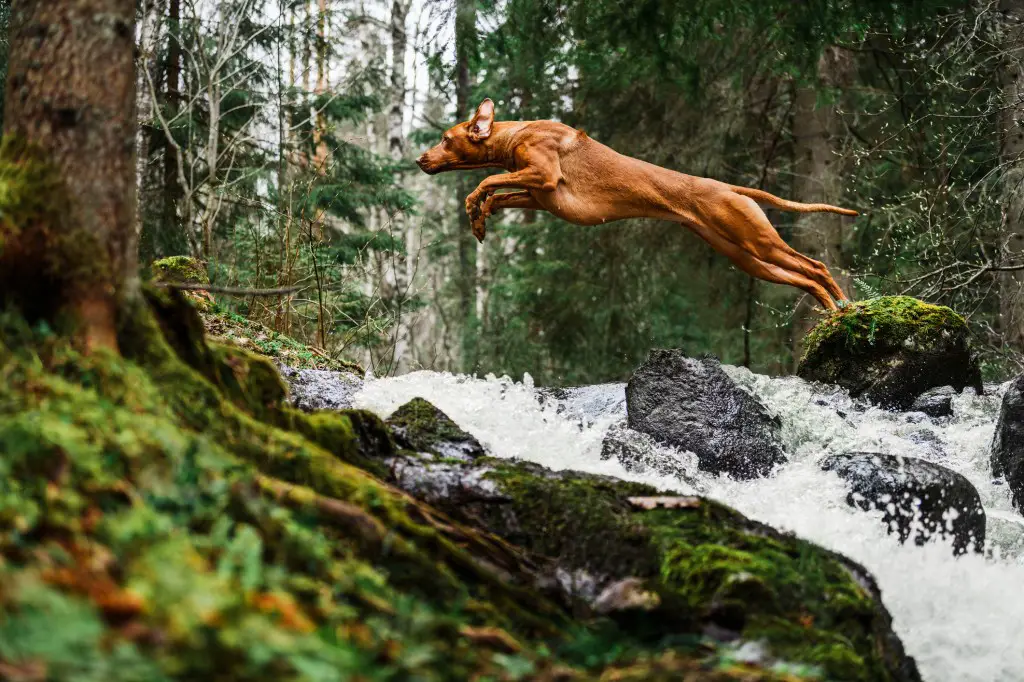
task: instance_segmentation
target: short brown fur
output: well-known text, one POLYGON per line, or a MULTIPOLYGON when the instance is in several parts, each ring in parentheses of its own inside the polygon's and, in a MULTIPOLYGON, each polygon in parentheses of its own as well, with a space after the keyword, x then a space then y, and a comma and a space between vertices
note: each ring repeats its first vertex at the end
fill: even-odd
POLYGON ((446 130, 442 142, 422 155, 416 162, 426 174, 476 168, 504 168, 508 173, 489 176, 466 198, 465 206, 477 240, 484 240, 486 218, 503 208, 542 209, 577 225, 593 225, 628 218, 657 218, 683 223, 748 274, 765 280, 797 287, 811 294, 824 308, 832 310, 847 299, 824 265, 794 250, 781 238, 755 200, 783 210, 798 212, 830 212, 853 216, 858 212, 825 204, 805 204, 782 199, 764 191, 730 185, 715 180, 678 173, 618 153, 577 130, 556 121, 494 122, 494 104, 486 98, 470 120, 446 130), (499 188, 516 190, 498 194, 499 188))

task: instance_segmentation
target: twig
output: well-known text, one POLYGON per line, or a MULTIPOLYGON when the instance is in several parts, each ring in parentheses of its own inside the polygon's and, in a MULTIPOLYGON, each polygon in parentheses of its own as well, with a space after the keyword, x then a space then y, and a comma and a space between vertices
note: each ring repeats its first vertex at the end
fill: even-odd
POLYGON ((250 296, 269 296, 289 294, 302 290, 304 286, 296 286, 268 289, 253 289, 189 283, 181 283, 161 282, 154 285, 158 287, 186 291, 203 291, 233 295, 250 296))

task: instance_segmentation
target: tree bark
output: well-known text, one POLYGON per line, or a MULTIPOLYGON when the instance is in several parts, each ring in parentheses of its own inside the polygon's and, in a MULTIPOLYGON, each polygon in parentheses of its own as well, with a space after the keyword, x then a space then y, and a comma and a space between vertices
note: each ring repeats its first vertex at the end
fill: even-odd
MULTIPOLYGON (((1000 254, 1002 265, 1024 264, 1024 0, 1001 0, 1000 9, 1002 16, 1001 34, 1002 62, 999 75, 1002 92, 1000 159, 1004 171, 1000 254)), ((999 272, 1000 328, 1004 347, 1017 352, 1024 352, 1024 270, 999 272)))
MULTIPOLYGON (((824 88, 841 88, 847 83, 851 69, 852 56, 841 48, 830 46, 823 51, 817 66, 817 79, 819 86, 803 86, 798 89, 795 96, 793 119, 795 168, 794 199, 798 202, 840 204, 842 192, 841 121, 836 105, 831 101, 819 104, 819 89, 824 88)), ((799 214, 796 221, 792 245, 797 250, 824 263, 846 294, 852 296, 850 277, 843 269, 845 264, 843 251, 844 221, 840 215, 828 213, 799 214)), ((815 321, 811 311, 816 302, 804 296, 796 309, 793 338, 794 364, 798 361, 803 338, 815 321)))
MULTIPOLYGON (((78 322, 79 332, 88 349, 103 347, 117 350, 116 332, 119 307, 135 296, 137 289, 137 257, 135 163, 135 72, 134 68, 135 0, 20 0, 13 8, 9 80, 6 95, 5 134, 37 146, 53 166, 68 195, 69 210, 61 225, 49 228, 74 235, 62 234, 62 245, 76 244, 79 248, 66 248, 58 255, 69 262, 52 264, 49 269, 75 273, 74 281, 64 282, 54 304, 68 309, 78 322)), ((20 236, 26 254, 34 231, 47 228, 27 225, 20 236)), ((18 245, 7 244, 4 251, 18 253, 18 245)), ((39 287, 39 282, 26 281, 24 287, 39 287)), ((38 258, 53 258, 53 254, 35 253, 38 258)), ((42 314, 56 315, 56 309, 42 314)))

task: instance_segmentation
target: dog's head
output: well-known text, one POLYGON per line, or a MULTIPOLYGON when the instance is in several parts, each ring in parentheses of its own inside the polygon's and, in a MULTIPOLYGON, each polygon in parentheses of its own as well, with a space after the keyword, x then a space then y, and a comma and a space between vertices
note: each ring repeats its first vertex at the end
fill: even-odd
POLYGON ((494 103, 489 99, 484 99, 470 120, 456 125, 445 132, 441 142, 426 152, 417 159, 417 163, 424 172, 431 175, 442 172, 453 170, 479 168, 493 165, 493 161, 488 159, 488 141, 491 135, 494 119, 494 103))

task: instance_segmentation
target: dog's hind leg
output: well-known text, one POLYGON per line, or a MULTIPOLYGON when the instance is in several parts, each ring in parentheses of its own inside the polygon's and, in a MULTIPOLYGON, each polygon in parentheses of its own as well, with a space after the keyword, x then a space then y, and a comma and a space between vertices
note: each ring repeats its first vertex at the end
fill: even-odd
POLYGON ((846 297, 823 263, 806 256, 792 248, 783 240, 762 210, 756 203, 746 197, 728 196, 713 210, 708 212, 709 226, 723 239, 732 243, 758 261, 797 275, 815 284, 815 289, 827 292, 823 298, 816 291, 811 292, 822 305, 829 309, 835 309, 832 297, 839 301, 847 301, 846 297))
MULTIPOLYGON (((803 290, 810 294, 826 309, 834 311, 837 307, 825 287, 804 272, 804 268, 790 268, 783 264, 762 260, 757 254, 733 241, 720 231, 700 224, 693 224, 689 226, 710 244, 715 250, 729 258, 734 264, 749 275, 771 282, 792 286, 803 290)), ((776 232, 775 238, 781 241, 776 232)))

